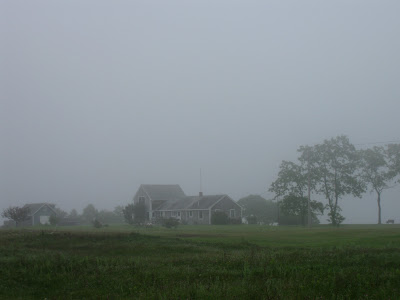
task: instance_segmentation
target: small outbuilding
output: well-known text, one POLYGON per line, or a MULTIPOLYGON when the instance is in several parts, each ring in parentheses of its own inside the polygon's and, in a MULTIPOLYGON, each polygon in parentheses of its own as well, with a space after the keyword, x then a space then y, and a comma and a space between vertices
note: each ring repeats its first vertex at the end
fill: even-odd
POLYGON ((44 203, 30 203, 32 204, 27 204, 23 207, 28 207, 29 209, 28 219, 24 222, 23 221, 23 226, 32 226, 42 224, 42 225, 49 224, 50 224, 50 217, 52 216, 56 217, 57 215, 54 204, 44 203))

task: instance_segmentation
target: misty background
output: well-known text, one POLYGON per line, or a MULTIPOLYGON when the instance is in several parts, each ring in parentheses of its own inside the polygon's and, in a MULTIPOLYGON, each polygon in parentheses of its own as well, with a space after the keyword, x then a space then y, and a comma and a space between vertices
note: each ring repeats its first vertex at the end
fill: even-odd
MULTIPOLYGON (((0 126, 1 148, 0 211, 9 206, 37 202, 50 202, 69 212, 74 207, 80 212, 90 203, 103 210, 130 203, 140 184, 179 184, 188 196, 199 193, 201 167, 203 192, 207 194, 224 193, 237 200, 250 194, 259 194, 269 200, 274 196, 266 191, 276 178, 282 160, 296 160, 298 146, 318 143, 344 133, 358 149, 400 141, 400 34, 399 1, 158 1, 21 1, 2 0, 0 4, 0 126)), ((340 201, 346 223, 377 223, 376 195, 367 193, 360 199, 347 198, 340 201)), ((382 221, 391 218, 400 221, 400 188, 382 192, 382 221)))

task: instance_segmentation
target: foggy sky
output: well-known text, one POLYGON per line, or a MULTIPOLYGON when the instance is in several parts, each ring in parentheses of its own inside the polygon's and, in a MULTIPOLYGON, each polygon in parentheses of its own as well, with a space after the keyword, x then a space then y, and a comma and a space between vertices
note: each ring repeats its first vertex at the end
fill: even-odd
MULTIPOLYGON (((400 141, 400 34, 399 1, 152 1, 28 1, 4 0, 0 3, 0 130, 1 141, 0 208, 32 202, 51 202, 68 211, 75 207, 79 211, 90 203, 102 210, 129 203, 140 184, 180 184, 187 195, 199 193, 199 173, 202 168, 203 193, 208 194, 224 193, 236 200, 250 194, 260 194, 268 199, 274 196, 266 192, 277 175, 281 160, 296 160, 299 145, 312 145, 344 133, 353 143, 373 146, 375 142, 400 141)), ((376 223, 377 211, 374 195, 365 194, 362 200, 349 198, 339 201, 348 223, 376 223)), ((400 219, 399 188, 384 192, 382 217, 400 219)))

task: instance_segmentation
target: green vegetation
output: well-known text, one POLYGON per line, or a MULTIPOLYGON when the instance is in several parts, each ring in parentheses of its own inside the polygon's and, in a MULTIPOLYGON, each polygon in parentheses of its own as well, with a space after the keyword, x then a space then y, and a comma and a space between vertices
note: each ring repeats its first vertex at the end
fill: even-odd
POLYGON ((332 299, 396 299, 400 293, 400 225, 365 226, 345 225, 339 228, 320 226, 310 229, 298 227, 240 226, 180 226, 174 230, 161 227, 144 228, 126 225, 95 229, 91 227, 65 228, 39 227, 31 229, 0 230, 0 299, 143 299, 332 299))
POLYGON ((277 204, 258 195, 249 195, 249 196, 242 198, 237 202, 243 209, 243 216, 245 216, 249 222, 254 224, 259 222, 266 224, 277 222, 278 208, 277 204))
MULTIPOLYGON (((269 191, 275 193, 275 198, 291 196, 290 213, 294 216, 302 217, 304 224, 304 211, 303 206, 305 196, 316 195, 323 195, 327 201, 325 208, 328 212, 328 221, 333 225, 338 226, 344 221, 338 201, 346 196, 361 197, 369 188, 377 194, 378 212, 378 224, 381 224, 381 195, 384 190, 390 187, 389 183, 400 182, 400 144, 390 144, 383 147, 376 147, 364 150, 357 150, 347 137, 342 135, 322 142, 313 146, 300 146, 298 150, 299 154, 298 162, 282 161, 277 178, 271 185, 269 191)), ((309 215, 313 215, 312 207, 309 215)))

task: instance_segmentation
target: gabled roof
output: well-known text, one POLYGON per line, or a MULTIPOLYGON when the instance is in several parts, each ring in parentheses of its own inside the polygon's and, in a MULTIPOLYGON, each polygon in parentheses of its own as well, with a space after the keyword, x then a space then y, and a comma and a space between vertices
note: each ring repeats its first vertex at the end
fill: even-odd
POLYGON ((24 207, 29 207, 30 211, 29 215, 33 215, 42 207, 46 205, 47 206, 55 212, 54 207, 55 209, 55 205, 54 204, 44 203, 32 203, 24 205, 24 207))
POLYGON ((201 196, 203 197, 195 196, 195 197, 197 201, 196 201, 189 206, 188 209, 208 209, 221 199, 227 195, 210 195, 208 196, 201 196))
POLYGON ((149 196, 151 200, 176 200, 185 197, 185 194, 179 185, 175 184, 176 185, 158 185, 146 184, 142 184, 141 186, 145 193, 149 196))
POLYGON ((208 209, 221 199, 227 195, 210 195, 208 196, 187 196, 183 198, 176 200, 171 200, 164 203, 156 210, 176 210, 183 209, 181 210, 188 209, 208 209))

